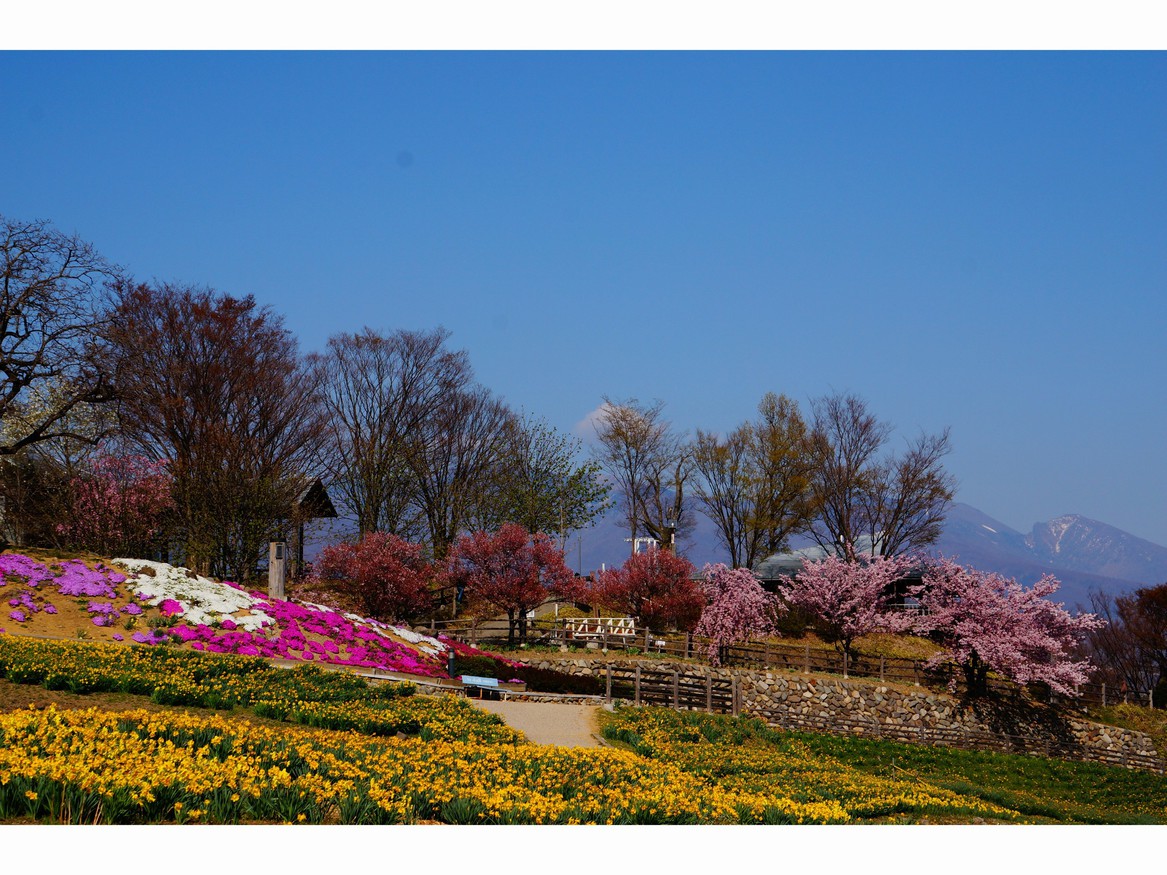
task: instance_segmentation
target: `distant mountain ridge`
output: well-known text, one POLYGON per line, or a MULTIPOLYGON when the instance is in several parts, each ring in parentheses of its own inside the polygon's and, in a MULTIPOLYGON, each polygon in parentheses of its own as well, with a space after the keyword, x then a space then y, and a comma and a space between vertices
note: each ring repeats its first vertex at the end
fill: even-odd
POLYGON ((1028 534, 1022 534, 967 504, 955 503, 950 507, 943 532, 933 550, 979 568, 996 571, 1030 585, 1046 572, 1055 576, 1064 584, 1057 597, 1069 604, 1087 604, 1090 590, 1099 589, 1114 594, 1167 582, 1167 548, 1145 540, 1105 523, 1076 514, 1062 515, 1046 522, 1035 523, 1028 534))
MULTIPOLYGON (((1073 513, 1035 524, 1027 535, 964 503, 952 503, 941 536, 931 551, 983 570, 994 571, 1030 586, 1044 574, 1054 574, 1063 584, 1055 598, 1071 606, 1088 606, 1090 591, 1100 589, 1113 595, 1167 582, 1167 549, 1109 525, 1073 513)), ((617 513, 610 513, 592 528, 570 536, 566 549, 568 565, 589 574, 604 564, 609 568, 621 564, 629 553, 628 535, 617 513)), ((682 551, 696 566, 727 560, 713 524, 702 514, 697 514, 695 528, 689 540, 681 545, 682 551)))

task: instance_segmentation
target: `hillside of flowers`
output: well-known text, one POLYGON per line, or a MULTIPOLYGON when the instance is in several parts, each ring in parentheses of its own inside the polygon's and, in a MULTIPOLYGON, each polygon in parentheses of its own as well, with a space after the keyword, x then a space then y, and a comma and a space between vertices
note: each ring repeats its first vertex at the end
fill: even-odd
POLYGON ((753 823, 970 822, 1167 822, 1167 779, 1121 769, 875 742, 819 741, 767 729, 755 720, 654 708, 620 708, 605 718, 605 735, 617 748, 580 749, 533 745, 492 715, 453 695, 418 695, 412 684, 378 683, 308 664, 282 669, 256 657, 202 653, 175 648, 39 640, 0 635, 0 671, 6 681, 82 693, 120 692, 146 696, 163 706, 234 708, 233 714, 211 712, 27 708, 0 714, 0 822, 121 823, 753 823), (1051 799, 1050 788, 1086 799, 1071 806, 1051 799), (1001 788, 1017 774, 1027 782, 1020 790, 1001 788), (244 711, 284 723, 260 725, 244 711), (928 760, 945 757, 947 773, 928 760))
MULTIPOLYGON (((887 812, 942 809, 1012 820, 1013 811, 948 792, 923 793, 901 781, 865 781, 837 762, 806 757, 806 750, 737 752, 739 737, 658 739, 654 750, 576 749, 531 745, 497 718, 452 695, 418 696, 405 684, 369 685, 362 679, 306 666, 282 670, 253 657, 66 641, 42 641, 0 636, 0 667, 7 681, 83 692, 115 691, 142 694, 161 704, 248 706, 258 715, 301 725, 259 727, 249 720, 174 712, 24 709, 0 715, 0 820, 83 823, 242 822, 373 823, 844 823, 887 812), (705 761, 724 764, 711 771, 705 761)), ((647 739, 655 735, 649 711, 619 717, 647 739)))
POLYGON ((436 639, 349 613, 343 614, 320 605, 273 600, 228 581, 216 581, 165 563, 126 558, 89 564, 78 560, 44 562, 19 554, 0 554, 0 595, 8 604, 0 619, 0 633, 43 634, 44 620, 65 611, 77 615, 75 636, 118 643, 173 644, 198 651, 324 663, 358 669, 405 673, 425 677, 445 677, 447 645, 436 639))

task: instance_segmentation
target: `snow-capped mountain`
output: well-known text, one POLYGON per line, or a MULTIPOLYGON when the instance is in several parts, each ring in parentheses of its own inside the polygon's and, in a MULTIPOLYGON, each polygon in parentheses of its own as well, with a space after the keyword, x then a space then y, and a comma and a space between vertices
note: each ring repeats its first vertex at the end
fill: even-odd
POLYGON ((1100 589, 1113 595, 1167 582, 1167 549, 1104 523, 1078 515, 1063 515, 1047 522, 1036 523, 1028 534, 1023 534, 966 504, 955 503, 950 508, 943 532, 933 550, 969 565, 998 572, 1030 585, 1046 572, 1055 576, 1063 583, 1057 597, 1068 604, 1087 605, 1090 590, 1100 589))

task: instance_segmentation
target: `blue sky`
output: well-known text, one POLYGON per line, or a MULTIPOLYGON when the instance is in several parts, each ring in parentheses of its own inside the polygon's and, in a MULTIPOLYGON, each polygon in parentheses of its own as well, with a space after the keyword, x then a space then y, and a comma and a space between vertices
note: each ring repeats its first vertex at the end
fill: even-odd
POLYGON ((855 391, 905 436, 952 426, 950 462, 962 500, 1019 529, 1061 513, 1081 513, 1167 545, 1167 379, 1167 53, 726 52, 722 53, 50 53, 0 52, 0 86, 7 107, 0 145, 0 212, 77 232, 139 277, 207 285, 235 295, 252 294, 284 315, 305 350, 319 349, 334 331, 445 326, 469 353, 479 378, 513 404, 571 431, 607 396, 665 400, 667 415, 682 429, 728 430, 749 416, 765 391, 783 392, 801 401, 832 391, 855 391))

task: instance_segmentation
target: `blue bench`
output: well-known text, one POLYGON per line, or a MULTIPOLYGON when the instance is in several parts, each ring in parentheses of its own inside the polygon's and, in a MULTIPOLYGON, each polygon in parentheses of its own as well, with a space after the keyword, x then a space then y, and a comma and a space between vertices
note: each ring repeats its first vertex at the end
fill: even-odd
POLYGON ((468 696, 471 689, 478 690, 478 698, 484 698, 493 693, 492 698, 497 698, 499 687, 499 681, 495 678, 461 675, 460 679, 464 689, 468 696))

